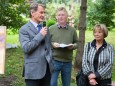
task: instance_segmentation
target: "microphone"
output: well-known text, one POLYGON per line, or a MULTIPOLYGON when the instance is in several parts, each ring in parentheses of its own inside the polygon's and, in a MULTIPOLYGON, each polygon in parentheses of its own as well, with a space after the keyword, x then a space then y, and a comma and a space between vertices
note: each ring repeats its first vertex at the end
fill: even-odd
POLYGON ((43 21, 43 27, 47 26, 46 25, 46 21, 43 21))

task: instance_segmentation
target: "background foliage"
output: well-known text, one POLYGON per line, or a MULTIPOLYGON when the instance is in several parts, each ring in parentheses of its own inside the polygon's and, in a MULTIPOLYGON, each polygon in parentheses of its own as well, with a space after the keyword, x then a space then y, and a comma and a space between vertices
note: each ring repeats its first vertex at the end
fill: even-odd
POLYGON ((88 27, 92 27, 93 26, 97 23, 101 23, 105 24, 108 28, 110 31, 114 26, 115 28, 115 20, 114 22, 115 18, 115 0, 95 0, 94 2, 90 0, 88 2, 88 7, 87 20, 88 24, 87 22, 88 26, 88 27))
POLYGON ((23 17, 26 17, 28 13, 28 8, 29 4, 24 0, 0 0, 0 21, 1 19, 0 24, 1 25, 7 26, 7 28, 13 28, 11 27, 16 28, 14 30, 18 28, 25 23, 25 21, 23 17))
MULTIPOLYGON (((20 28, 23 24, 27 22, 27 18, 29 18, 28 13, 30 3, 26 1, 29 1, 27 0, 0 0, 0 16, 1 14, 0 19, 1 21, 0 21, 0 25, 4 25, 7 26, 8 29, 12 29, 15 33, 16 31, 16 30, 20 28)), ((106 25, 110 31, 114 26, 115 28, 115 0, 88 0, 87 19, 87 28, 90 29, 97 23, 102 23, 106 24, 106 25)), ((46 6, 46 11, 47 17, 46 15, 46 20, 55 20, 56 22, 55 15, 56 9, 60 6, 65 6, 69 13, 69 15, 73 15, 74 17, 74 21, 76 29, 79 23, 79 19, 80 13, 79 15, 80 10, 79 12, 80 6, 80 0, 72 0, 74 1, 70 0, 34 0, 32 1, 37 1, 45 4, 46 6), (74 14, 71 10, 71 6, 74 5, 74 14)))

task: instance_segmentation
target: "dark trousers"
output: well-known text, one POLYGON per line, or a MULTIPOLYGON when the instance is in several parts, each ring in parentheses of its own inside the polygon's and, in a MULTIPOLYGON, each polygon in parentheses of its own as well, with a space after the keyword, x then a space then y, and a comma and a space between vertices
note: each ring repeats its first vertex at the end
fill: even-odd
POLYGON ((102 80, 97 80, 98 84, 95 86, 111 86, 111 79, 106 79, 102 80))
POLYGON ((26 86, 50 86, 51 75, 48 65, 47 68, 45 76, 41 79, 35 79, 37 80, 31 79, 25 79, 26 86))

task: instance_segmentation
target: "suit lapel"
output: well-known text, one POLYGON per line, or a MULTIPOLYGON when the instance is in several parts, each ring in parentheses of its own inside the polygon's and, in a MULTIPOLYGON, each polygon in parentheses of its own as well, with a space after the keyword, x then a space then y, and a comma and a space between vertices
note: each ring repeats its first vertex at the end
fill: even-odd
MULTIPOLYGON (((31 31, 34 32, 35 34, 38 34, 38 32, 37 29, 35 27, 31 22, 28 22, 28 26, 31 31)), ((46 36, 44 39, 45 40, 45 45, 47 49, 49 48, 47 42, 50 42, 48 41, 49 40, 48 35, 49 33, 46 36)), ((49 31, 48 31, 49 32, 49 31)))
POLYGON ((38 32, 34 25, 30 22, 28 22, 28 26, 30 30, 34 32, 36 35, 38 32))

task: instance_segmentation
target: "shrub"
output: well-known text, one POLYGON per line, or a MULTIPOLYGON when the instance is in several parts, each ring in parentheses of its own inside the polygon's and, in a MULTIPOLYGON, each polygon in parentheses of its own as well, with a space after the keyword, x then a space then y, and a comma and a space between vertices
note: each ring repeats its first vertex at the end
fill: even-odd
POLYGON ((55 20, 51 19, 49 20, 47 20, 47 27, 51 27, 50 26, 55 24, 57 22, 55 20))

